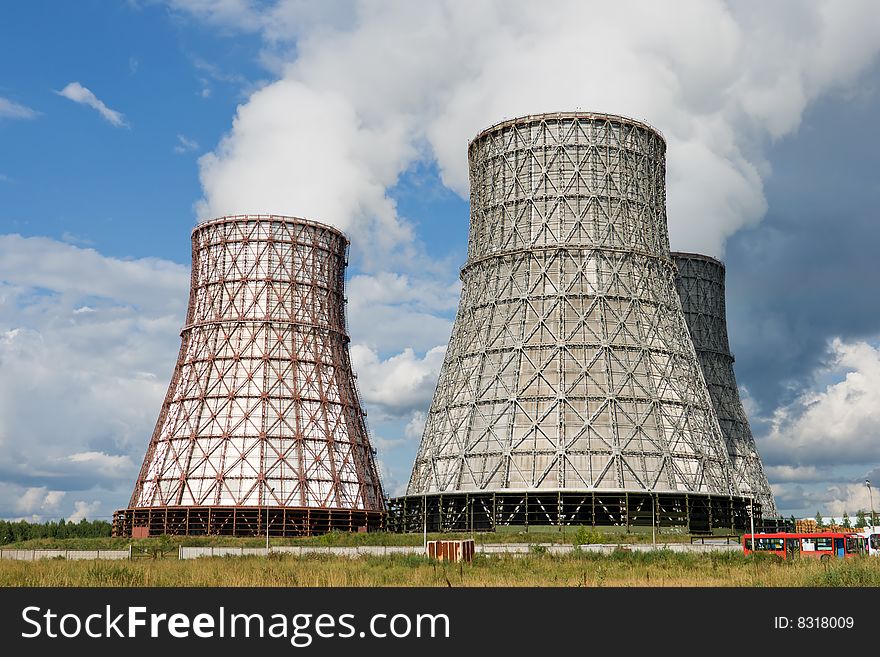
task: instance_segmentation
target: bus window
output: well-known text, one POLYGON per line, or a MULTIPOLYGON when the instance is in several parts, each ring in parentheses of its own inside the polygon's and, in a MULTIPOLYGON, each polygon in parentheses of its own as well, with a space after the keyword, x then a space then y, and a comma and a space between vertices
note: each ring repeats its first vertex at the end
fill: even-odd
POLYGON ((757 550, 776 551, 784 550, 784 539, 780 538, 761 538, 759 537, 757 541, 757 550))
POLYGON ((816 551, 816 540, 812 538, 803 538, 802 541, 802 551, 807 552, 812 552, 816 551))
POLYGON ((871 534, 869 539, 870 543, 871 550, 880 550, 880 534, 871 534))
POLYGON ((817 537, 816 540, 816 551, 832 551, 832 539, 829 537, 817 537))
POLYGON ((846 552, 849 554, 856 554, 864 552, 863 543, 861 537, 846 537, 846 552))

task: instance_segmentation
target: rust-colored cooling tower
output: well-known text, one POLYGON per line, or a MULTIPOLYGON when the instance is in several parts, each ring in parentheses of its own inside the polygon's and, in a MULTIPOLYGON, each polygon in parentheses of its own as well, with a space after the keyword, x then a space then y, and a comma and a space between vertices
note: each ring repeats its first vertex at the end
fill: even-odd
POLYGON ((115 535, 194 534, 261 535, 286 536, 381 527, 384 515, 384 499, 349 358, 343 291, 348 242, 343 233, 331 227, 298 218, 259 215, 222 217, 199 224, 192 233, 192 273, 189 306, 177 363, 128 508, 114 515, 115 535))

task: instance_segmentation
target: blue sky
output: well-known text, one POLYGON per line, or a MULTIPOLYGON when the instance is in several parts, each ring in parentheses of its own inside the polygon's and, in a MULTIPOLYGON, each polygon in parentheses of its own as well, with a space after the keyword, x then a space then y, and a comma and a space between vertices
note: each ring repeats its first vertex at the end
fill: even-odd
POLYGON ((541 13, 528 3, 395 3, 180 0, 107 3, 17 2, 0 9, 0 517, 106 517, 127 501, 175 361, 187 295, 190 231, 198 218, 242 211, 303 215, 342 227, 354 240, 348 290, 353 355, 389 493, 405 486, 457 303, 458 271, 466 256, 468 218, 466 145, 469 138, 497 120, 529 112, 578 108, 629 114, 658 126, 668 138, 669 221, 673 249, 703 251, 727 261, 730 334, 738 377, 780 507, 785 513, 838 515, 867 505, 864 477, 880 478, 880 306, 875 302, 880 269, 876 262, 880 91, 879 36, 870 3, 813 3, 798 12, 751 3, 692 2, 673 18, 647 4, 618 8, 560 1, 541 13))
POLYGON ((6 5, 0 27, 3 55, 0 65, 0 94, 41 114, 32 121, 4 121, 0 126, 4 147, 0 153, 0 172, 9 178, 3 189, 5 229, 32 235, 47 235, 60 239, 66 234, 89 243, 104 254, 123 257, 162 256, 184 263, 188 256, 188 231, 192 216, 191 206, 200 193, 197 168, 193 165, 199 150, 175 154, 179 134, 205 147, 215 144, 228 125, 237 104, 243 100, 242 82, 259 80, 265 74, 256 63, 254 39, 224 38, 192 22, 177 19, 162 6, 136 6, 95 1, 71 3, 41 1, 6 5), (114 129, 89 108, 75 105, 55 93, 77 80, 123 114, 131 129, 114 129))

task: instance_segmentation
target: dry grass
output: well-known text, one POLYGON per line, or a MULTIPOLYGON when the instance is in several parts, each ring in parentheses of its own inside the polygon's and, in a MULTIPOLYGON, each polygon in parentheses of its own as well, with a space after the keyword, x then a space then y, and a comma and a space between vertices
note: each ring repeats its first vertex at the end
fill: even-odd
MULTIPOLYGON (((622 527, 609 527, 596 530, 577 527, 563 527, 557 528, 537 527, 527 531, 522 527, 499 527, 498 531, 482 533, 428 534, 428 540, 447 538, 454 540, 473 537, 478 544, 487 543, 568 544, 579 543, 649 543, 652 539, 650 528, 638 527, 628 531, 622 527)), ((248 538, 221 536, 164 536, 159 538, 139 539, 104 537, 100 538, 36 539, 0 545, 4 549, 59 549, 82 550, 128 549, 129 544, 148 549, 160 544, 168 547, 187 546, 197 546, 264 547, 266 538, 260 536, 248 538)), ((406 546, 422 545, 423 537, 421 533, 371 532, 367 533, 332 532, 318 536, 295 538, 271 538, 272 546, 294 546, 305 545, 328 546, 366 546, 373 545, 406 546)), ((665 529, 659 534, 659 540, 666 542, 687 542, 691 539, 686 533, 665 529)))
POLYGON ((48 560, 33 562, 0 561, 0 586, 331 586, 335 587, 416 586, 590 586, 764 586, 777 587, 800 586, 880 586, 880 559, 866 558, 825 563, 811 560, 784 562, 774 559, 745 557, 739 553, 695 554, 661 553, 617 553, 607 556, 585 553, 566 555, 478 556, 473 565, 445 564, 414 556, 399 556, 347 558, 321 555, 302 557, 293 556, 214 558, 181 561, 167 560, 125 562, 48 560))

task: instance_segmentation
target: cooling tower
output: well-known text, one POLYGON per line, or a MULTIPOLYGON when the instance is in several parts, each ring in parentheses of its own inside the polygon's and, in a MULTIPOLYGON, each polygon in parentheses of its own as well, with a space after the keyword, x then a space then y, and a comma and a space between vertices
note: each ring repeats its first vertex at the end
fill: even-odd
POLYGON ((331 227, 298 218, 258 215, 225 217, 200 223, 192 232, 192 269, 189 305, 177 363, 128 508, 114 514, 116 535, 193 534, 265 535, 286 536, 381 527, 384 515, 384 499, 349 358, 343 291, 348 242, 342 233, 331 227))
POLYGON ((672 253, 678 272, 677 287, 687 323, 696 351, 703 375, 709 390, 725 441, 731 464, 731 473, 742 495, 754 495, 765 516, 777 516, 777 510, 738 391, 733 366, 734 358, 730 351, 726 324, 725 281, 725 267, 722 262, 708 256, 686 253, 672 253))
POLYGON ((405 496, 393 501, 394 525, 405 530, 487 528, 500 524, 553 524, 682 525, 696 531, 742 524, 744 502, 732 484, 724 441, 695 354, 675 286, 675 268, 669 250, 665 206, 665 140, 649 125, 618 116, 587 113, 557 113, 507 120, 480 133, 469 145, 471 220, 467 261, 461 272, 462 292, 454 327, 405 496))

